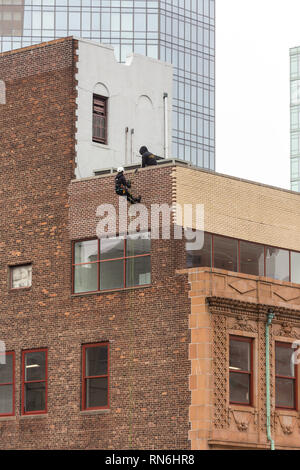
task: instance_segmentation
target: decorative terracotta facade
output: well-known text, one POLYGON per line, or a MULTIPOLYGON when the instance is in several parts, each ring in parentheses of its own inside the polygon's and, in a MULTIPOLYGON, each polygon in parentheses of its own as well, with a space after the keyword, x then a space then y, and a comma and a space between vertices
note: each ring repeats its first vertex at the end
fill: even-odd
POLYGON ((289 449, 300 449, 300 411, 275 409, 275 341, 292 343, 300 338, 300 286, 276 281, 271 279, 227 272, 222 270, 202 268, 193 268, 188 271, 190 285, 191 311, 190 321, 191 337, 190 354, 191 366, 190 386, 192 397, 190 412, 191 429, 190 435, 192 449, 215 449, 219 448, 242 449, 270 448, 266 432, 266 389, 265 328, 268 310, 272 308, 275 314, 270 331, 270 371, 271 393, 271 426, 276 448, 289 449), (229 335, 241 336, 253 339, 253 406, 229 404, 229 335))

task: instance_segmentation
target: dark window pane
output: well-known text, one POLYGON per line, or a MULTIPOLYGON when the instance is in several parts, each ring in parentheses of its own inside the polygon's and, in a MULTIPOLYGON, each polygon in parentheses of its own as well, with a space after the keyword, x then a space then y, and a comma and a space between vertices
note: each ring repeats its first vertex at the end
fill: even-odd
POLYGON ((295 407, 294 394, 294 380, 290 379, 276 378, 276 407, 288 407, 293 408, 295 407))
MULTIPOLYGON (((6 364, 1 364, 1 361, 0 364, 0 384, 9 383, 13 381, 13 357, 10 353, 8 356, 7 354, 5 360, 6 364)), ((2 361, 3 360, 3 356, 1 356, 2 361)))
POLYGON ((86 379, 86 408, 90 408, 106 406, 108 403, 108 397, 107 399, 108 392, 108 378, 96 378, 94 379, 86 379))
POLYGON ((264 276, 264 246, 242 241, 240 243, 240 269, 242 273, 250 274, 253 275, 264 276))
POLYGON ((240 341, 231 339, 230 342, 230 357, 229 364, 230 368, 232 368, 244 371, 250 371, 251 367, 251 359, 250 354, 251 346, 249 342, 240 341))
POLYGON ((296 252, 291 252, 291 282, 298 283, 300 283, 300 253, 296 252))
POLYGON ((120 258, 124 257, 124 239, 111 239, 107 238, 109 239, 101 239, 100 242, 100 259, 103 260, 116 258, 120 258))
POLYGON ((204 233, 204 242, 203 246, 201 250, 195 250, 187 251, 187 266, 188 268, 197 267, 211 267, 211 249, 212 244, 211 243, 212 237, 210 234, 204 233))
POLYGON ((267 247, 266 252, 266 276, 276 279, 284 281, 289 281, 289 252, 286 250, 279 249, 272 247, 267 247))
POLYGON ((98 240, 91 240, 89 241, 84 241, 75 243, 75 258, 74 263, 76 264, 97 261, 98 257, 98 240))
POLYGON ((41 380, 45 380, 46 366, 46 351, 39 351, 37 352, 31 352, 25 354, 25 381, 41 380))
POLYGON ((13 411, 13 386, 11 385, 1 385, 0 388, 0 414, 11 414, 13 411))
POLYGON ((126 261, 126 287, 135 286, 149 284, 151 283, 151 261, 150 256, 142 256, 144 257, 128 259, 126 261))
POLYGON ((276 375, 286 376, 290 377, 294 377, 295 375, 294 365, 292 361, 292 356, 295 351, 296 350, 289 347, 281 346, 276 344, 275 351, 276 371, 276 375))
POLYGON ((124 287, 124 260, 118 260, 116 261, 105 261, 100 264, 100 290, 115 289, 124 287))
POLYGON ((92 292, 98 290, 98 263, 93 263, 91 264, 79 265, 74 267, 74 293, 85 292, 92 292))
POLYGON ((45 409, 45 392, 46 386, 44 382, 42 383, 33 383, 25 384, 25 412, 44 411, 45 409))
POLYGON ((248 374, 243 374, 230 372, 230 402, 234 402, 248 404, 250 403, 250 388, 249 386, 250 378, 248 374))
POLYGON ((141 238, 136 238, 135 240, 135 236, 128 236, 127 240, 126 241, 126 256, 135 256, 150 253, 151 247, 150 233, 144 233, 142 235, 141 233, 141 238))
POLYGON ((214 267, 217 268, 232 271, 237 271, 237 253, 238 245, 237 240, 219 236, 214 236, 214 267))
POLYGON ((86 376, 92 376, 103 375, 107 374, 107 361, 108 355, 107 346, 102 346, 96 347, 90 347, 86 348, 86 376))

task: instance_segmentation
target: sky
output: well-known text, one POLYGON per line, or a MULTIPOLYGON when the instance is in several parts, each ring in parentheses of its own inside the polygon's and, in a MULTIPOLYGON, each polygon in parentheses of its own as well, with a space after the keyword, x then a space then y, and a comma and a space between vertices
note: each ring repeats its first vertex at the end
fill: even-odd
POLYGON ((289 156, 290 148, 289 127, 290 123, 289 110, 290 91, 289 86, 289 48, 300 46, 300 0, 216 0, 216 171, 227 174, 283 188, 290 189, 290 169, 289 156))

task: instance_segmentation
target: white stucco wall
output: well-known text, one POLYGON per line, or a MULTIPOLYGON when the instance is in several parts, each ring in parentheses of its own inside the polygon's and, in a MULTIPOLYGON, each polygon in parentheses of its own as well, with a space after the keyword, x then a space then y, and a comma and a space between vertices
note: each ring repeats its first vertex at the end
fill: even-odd
POLYGON ((116 61, 112 46, 103 45, 84 40, 78 40, 78 73, 76 77, 78 81, 77 114, 77 162, 76 174, 78 178, 93 176, 95 170, 105 168, 122 166, 126 164, 141 162, 141 158, 137 156, 139 149, 142 145, 147 146, 149 150, 157 155, 164 157, 164 105, 163 94, 168 92, 168 129, 169 153, 171 148, 172 108, 172 66, 164 62, 136 54, 129 55, 126 64, 121 64, 116 61), (108 96, 108 145, 92 142, 92 107, 93 93, 108 96), (126 158, 126 128, 128 128, 127 145, 127 162, 126 158), (131 153, 131 134, 133 138, 131 153))

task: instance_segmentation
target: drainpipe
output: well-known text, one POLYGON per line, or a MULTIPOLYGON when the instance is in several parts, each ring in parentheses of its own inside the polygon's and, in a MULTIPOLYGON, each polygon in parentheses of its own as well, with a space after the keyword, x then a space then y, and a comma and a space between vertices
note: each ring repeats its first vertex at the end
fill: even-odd
POLYGON ((129 164, 128 163, 128 155, 127 157, 128 151, 128 135, 129 129, 127 126, 125 129, 125 165, 129 164))
POLYGON ((269 339, 269 329, 271 324, 274 317, 274 313, 272 309, 269 309, 267 314, 266 333, 266 389, 266 401, 267 423, 267 438, 269 442, 270 440, 271 446, 271 450, 275 450, 275 446, 274 441, 271 436, 271 418, 270 395, 270 362, 269 339))
POLYGON ((165 159, 168 159, 169 157, 168 138, 168 93, 165 92, 163 95, 164 103, 164 131, 165 137, 164 135, 165 145, 165 159))
POLYGON ((130 163, 133 163, 133 141, 134 129, 131 129, 131 143, 130 158, 130 163))

